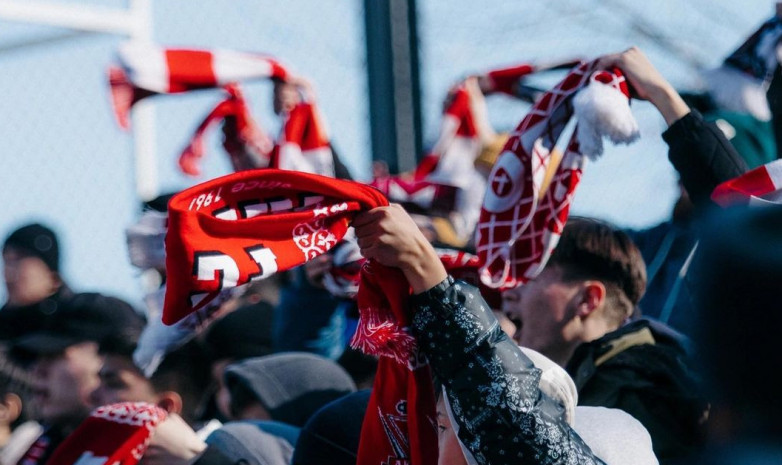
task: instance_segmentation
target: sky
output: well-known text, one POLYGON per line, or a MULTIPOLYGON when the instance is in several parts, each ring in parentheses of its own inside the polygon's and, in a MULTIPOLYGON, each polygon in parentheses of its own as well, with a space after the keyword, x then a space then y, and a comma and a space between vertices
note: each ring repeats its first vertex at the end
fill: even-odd
MULTIPOLYGON (((0 102, 0 174, 0 239, 25 222, 38 221, 53 227, 60 236, 63 277, 74 290, 105 292, 141 305, 141 289, 137 271, 128 262, 124 231, 141 213, 141 201, 136 193, 132 135, 117 128, 109 102, 106 70, 124 37, 8 21, 0 17, 0 85, 5 91, 0 102)), ((425 146, 436 138, 442 99, 450 86, 468 74, 504 65, 578 57, 587 59, 639 45, 659 70, 679 89, 700 89, 699 72, 716 65, 774 12, 774 3, 760 0, 658 0, 650 3, 627 0, 486 0, 418 0, 423 121, 425 146)), ((234 0, 225 3, 206 0, 168 0, 153 3, 153 41, 166 46, 223 48, 272 54, 313 81, 337 148, 356 179, 368 180, 371 158, 362 0, 234 0)), ((587 166, 572 213, 603 218, 623 227, 644 228, 665 220, 677 196, 676 176, 666 159, 667 149, 660 136, 666 125, 652 106, 644 102, 633 102, 633 111, 639 123, 642 139, 631 146, 609 147, 601 159, 587 166)), ((193 95, 157 98, 155 109, 158 192, 173 192, 230 172, 230 166, 212 134, 202 177, 191 178, 177 172, 176 159, 195 127, 220 98, 216 91, 203 91, 193 95)), ((523 118, 529 106, 503 97, 489 97, 490 120, 497 129, 510 130, 523 118)), ((270 109, 270 85, 259 83, 246 86, 246 95, 261 126, 274 135, 278 129, 270 109)), ((58 0, 69 5, 126 8, 126 2, 118 0, 58 0)), ((0 285, 0 301, 4 301, 5 287, 0 285)), ((555 81, 539 81, 542 86, 552 86, 555 81)))

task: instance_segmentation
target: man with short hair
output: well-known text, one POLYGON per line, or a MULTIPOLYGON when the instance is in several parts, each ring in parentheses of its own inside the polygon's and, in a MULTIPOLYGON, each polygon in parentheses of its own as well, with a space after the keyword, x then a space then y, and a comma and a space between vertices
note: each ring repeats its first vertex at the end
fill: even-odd
POLYGON ((630 413, 646 427, 652 437, 656 455, 661 461, 690 454, 701 441, 707 405, 700 394, 699 378, 694 367, 686 338, 665 325, 645 319, 630 320, 645 288, 646 280, 645 265, 638 249, 625 233, 599 220, 572 218, 566 226, 557 246, 544 270, 528 283, 504 293, 504 310, 521 325, 514 338, 521 345, 537 350, 566 368, 575 381, 579 394, 579 405, 618 408, 630 413))
POLYGON ((564 367, 580 344, 595 340, 620 327, 630 318, 638 301, 643 294, 646 282, 645 266, 640 253, 627 235, 598 220, 574 217, 567 225, 557 246, 544 270, 526 284, 505 292, 503 306, 509 317, 520 324, 513 339, 524 346, 539 351, 564 367))
POLYGON ((78 426, 89 414, 92 408, 89 398, 90 394, 99 384, 98 373, 103 362, 98 350, 100 343, 110 339, 117 341, 137 338, 145 321, 129 304, 119 299, 94 293, 76 294, 66 301, 42 324, 42 328, 14 341, 11 354, 30 363, 32 375, 33 393, 32 402, 38 415, 38 419, 45 427, 43 434, 35 441, 18 463, 23 465, 43 464, 64 438, 78 426))

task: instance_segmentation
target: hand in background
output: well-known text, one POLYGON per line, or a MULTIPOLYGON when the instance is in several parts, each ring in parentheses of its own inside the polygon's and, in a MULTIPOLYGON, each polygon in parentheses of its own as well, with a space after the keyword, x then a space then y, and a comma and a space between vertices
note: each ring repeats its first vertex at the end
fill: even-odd
POLYGON ((606 55, 600 58, 597 63, 597 67, 603 69, 616 67, 622 70, 638 98, 643 100, 647 100, 655 106, 660 112, 669 126, 682 117, 689 113, 690 109, 673 87, 659 72, 652 64, 643 52, 637 47, 633 47, 621 53, 606 55))

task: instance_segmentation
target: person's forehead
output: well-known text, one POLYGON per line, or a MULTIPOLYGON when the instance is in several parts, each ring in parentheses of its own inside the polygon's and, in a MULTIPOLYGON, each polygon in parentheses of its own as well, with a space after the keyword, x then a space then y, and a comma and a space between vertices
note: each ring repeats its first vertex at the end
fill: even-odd
POLYGON ((22 248, 18 248, 12 245, 8 245, 3 248, 2 253, 3 259, 7 261, 13 260, 32 259, 36 259, 43 262, 39 257, 32 253, 22 248))
POLYGON ((114 354, 105 354, 101 372, 113 372, 115 373, 121 371, 139 371, 138 369, 130 357, 114 354))
POLYGON ((545 283, 550 284, 563 282, 563 272, 562 268, 558 265, 554 264, 548 264, 540 273, 537 277, 532 280, 541 283, 545 283))

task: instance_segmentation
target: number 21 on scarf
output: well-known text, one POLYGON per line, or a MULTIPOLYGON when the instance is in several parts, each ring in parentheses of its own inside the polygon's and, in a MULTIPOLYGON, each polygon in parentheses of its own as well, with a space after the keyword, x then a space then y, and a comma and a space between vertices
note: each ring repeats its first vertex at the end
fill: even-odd
MULTIPOLYGON (((236 259, 224 253, 216 251, 195 252, 195 258, 194 274, 199 281, 212 282, 217 281, 216 291, 237 286, 240 276, 240 269, 236 259)), ((277 272, 277 258, 271 249, 258 245, 243 249, 246 253, 257 265, 260 272, 248 275, 248 280, 251 281, 263 279, 277 272)))

